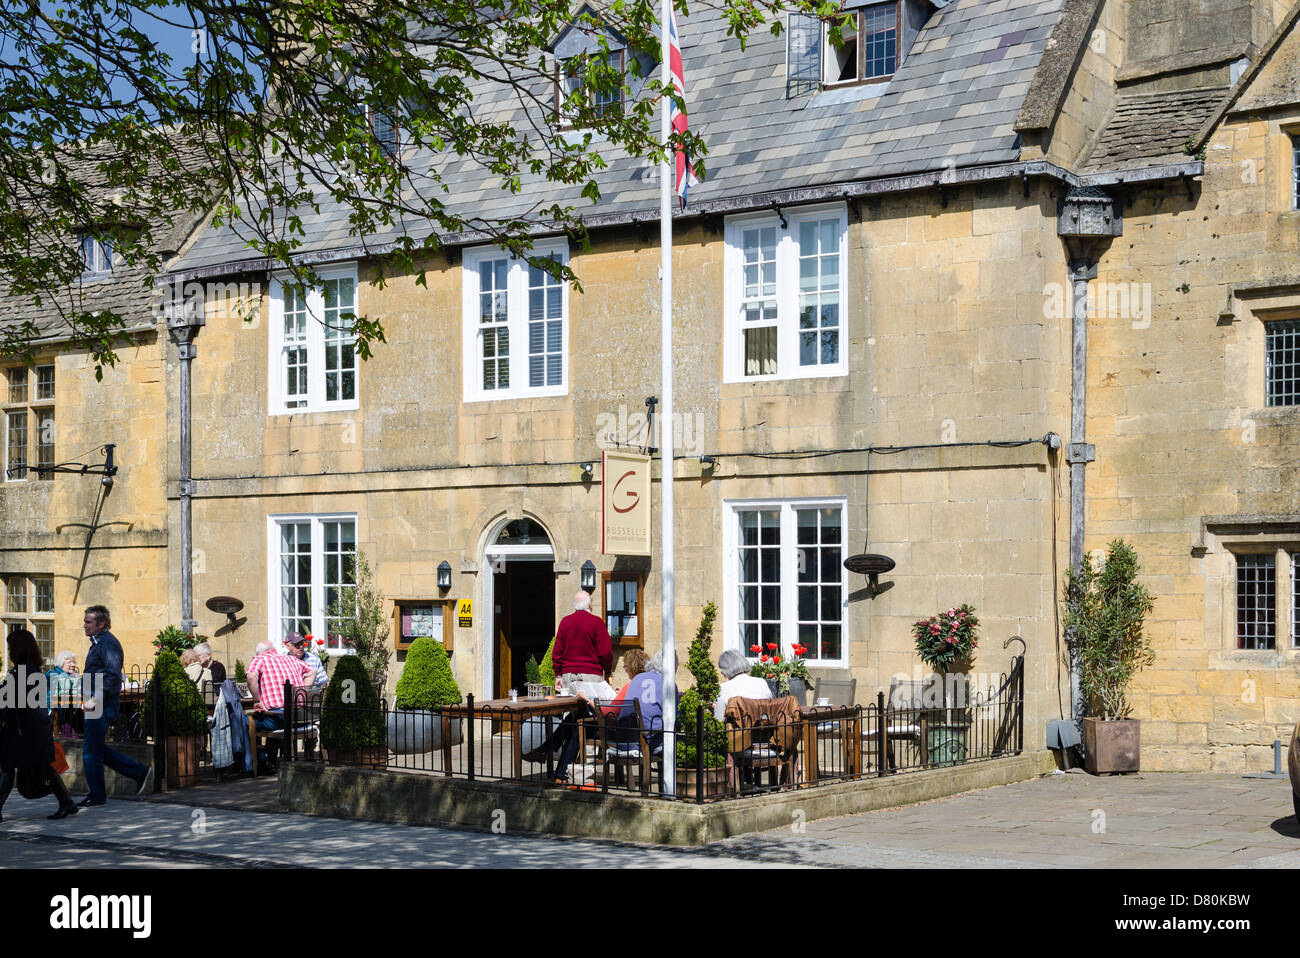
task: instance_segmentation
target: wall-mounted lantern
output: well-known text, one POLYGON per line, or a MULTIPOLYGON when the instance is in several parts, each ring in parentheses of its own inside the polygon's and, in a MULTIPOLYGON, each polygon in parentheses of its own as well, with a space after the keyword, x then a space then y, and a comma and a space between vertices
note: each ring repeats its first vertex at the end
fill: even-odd
POLYGON ((580 569, 580 585, 582 589, 589 592, 593 592, 595 588, 596 567, 591 560, 585 560, 580 569))
POLYGON ((451 583, 451 566, 445 559, 437 566, 437 584, 439 589, 444 590, 450 589, 451 583))

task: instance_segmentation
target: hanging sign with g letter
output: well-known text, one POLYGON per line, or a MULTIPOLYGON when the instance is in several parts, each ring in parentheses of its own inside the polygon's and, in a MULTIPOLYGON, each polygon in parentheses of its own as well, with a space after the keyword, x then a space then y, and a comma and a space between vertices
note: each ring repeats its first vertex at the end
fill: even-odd
POLYGON ((602 458, 602 554, 650 556, 651 552, 650 456, 606 450, 602 458))

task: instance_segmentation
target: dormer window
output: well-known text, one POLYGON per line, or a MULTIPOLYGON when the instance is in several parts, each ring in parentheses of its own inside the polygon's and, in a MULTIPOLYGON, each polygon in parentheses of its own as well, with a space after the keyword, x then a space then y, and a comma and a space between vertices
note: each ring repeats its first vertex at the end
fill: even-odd
MULTIPOLYGON (((555 109, 566 127, 582 127, 588 118, 597 120, 621 112, 623 92, 621 88, 606 90, 587 88, 587 106, 591 113, 585 114, 580 105, 576 110, 570 98, 582 88, 587 64, 599 54, 592 53, 585 56, 575 56, 565 59, 557 58, 555 64, 555 109)), ((624 50, 610 50, 610 64, 620 77, 624 74, 625 65, 624 50)))
POLYGON ((804 14, 790 13, 787 32, 787 97, 811 95, 825 88, 881 83, 890 79, 904 60, 907 43, 914 39, 919 25, 905 16, 903 0, 884 3, 870 0, 840 0, 841 13, 826 21, 804 14), (834 43, 831 32, 839 25, 839 41, 834 43))
POLYGON ((367 114, 371 131, 378 142, 382 155, 390 160, 396 157, 400 148, 400 129, 396 116, 396 110, 392 111, 367 107, 367 114))
POLYGON ((869 6, 850 12, 851 26, 842 26, 840 45, 833 45, 831 37, 831 24, 823 25, 823 83, 827 85, 847 83, 879 82, 889 78, 897 71, 899 40, 901 33, 901 3, 891 2, 869 6))
POLYGON ((89 234, 83 234, 80 238, 80 250, 83 269, 83 276, 90 278, 105 276, 111 273, 113 262, 113 249, 109 242, 97 239, 89 234))

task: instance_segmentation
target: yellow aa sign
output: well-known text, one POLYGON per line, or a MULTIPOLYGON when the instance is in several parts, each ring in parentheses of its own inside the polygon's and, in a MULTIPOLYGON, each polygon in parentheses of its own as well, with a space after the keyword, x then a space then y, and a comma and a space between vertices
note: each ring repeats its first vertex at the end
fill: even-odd
POLYGON ((472 599, 461 599, 458 603, 458 623, 460 627, 472 627, 472 599))

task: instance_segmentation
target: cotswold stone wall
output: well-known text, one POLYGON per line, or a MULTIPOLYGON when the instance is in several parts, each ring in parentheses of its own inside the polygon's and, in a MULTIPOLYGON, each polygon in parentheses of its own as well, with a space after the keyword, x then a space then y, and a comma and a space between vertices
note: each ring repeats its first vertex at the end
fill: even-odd
MULTIPOLYGON (((0 481, 0 575, 48 576, 53 578, 55 611, 55 648, 75 652, 82 663, 87 645, 82 625, 82 609, 91 604, 105 604, 112 612, 114 633, 121 639, 128 665, 152 662, 152 640, 166 623, 166 522, 164 441, 166 425, 162 346, 155 334, 147 333, 118 349, 118 364, 104 369, 102 381, 97 381, 84 353, 52 350, 36 356, 37 362, 55 364, 55 452, 58 462, 103 463, 102 445, 113 443, 119 471, 111 488, 102 486, 100 476, 57 474, 47 482, 30 473, 25 481, 0 481)), ((28 433, 29 461, 35 461, 35 435, 28 433)))
MULTIPOLYGON (((1026 439, 1064 430, 1068 411, 1068 329, 1043 309, 1043 286, 1065 276, 1050 192, 1035 185, 1028 199, 1018 184, 951 189, 945 207, 937 190, 860 202, 848 209, 847 377, 723 384, 723 224, 685 224, 675 239, 677 412, 677 635, 682 659, 705 602, 720 604, 714 652, 721 653, 727 624, 722 528, 727 500, 831 497, 845 499, 846 554, 869 548, 898 560, 887 591, 872 600, 861 576, 850 576, 847 666, 818 673, 858 678, 859 701, 870 701, 898 673, 913 676, 911 621, 964 602, 975 604, 986 624, 986 641, 973 671, 998 673, 1010 663, 1001 641, 1017 633, 1029 644, 1030 731, 1057 714, 1052 561, 1067 533, 1053 518, 1053 498, 1065 491, 1043 444, 997 449, 959 443, 1026 439), (866 458, 868 445, 934 445, 939 447, 866 458), (699 455, 719 456, 718 468, 702 471, 699 455)), ((265 308, 258 327, 209 317, 195 371, 195 544, 206 557, 194 594, 234 594, 245 600, 248 621, 218 654, 243 657, 268 633, 267 515, 279 513, 356 512, 360 547, 372 557, 386 598, 437 597, 435 566, 446 558, 454 569, 448 597, 475 599, 474 626, 456 630, 452 664, 463 691, 491 693, 485 661, 492 635, 482 551, 488 531, 506 517, 530 516, 548 528, 556 550, 556 617, 566 609, 584 559, 606 572, 617 564, 599 552, 599 481, 584 482, 578 463, 599 460, 598 433, 644 412, 643 397, 658 394, 658 250, 654 238, 629 231, 596 234, 591 251, 572 254, 584 290, 570 294, 569 395, 520 401, 462 402, 462 272, 441 254, 428 260, 427 287, 406 276, 389 278, 384 289, 362 282, 360 309, 383 320, 388 340, 360 370, 358 411, 267 417, 265 308)), ((650 653, 658 647, 661 584, 657 559, 618 563, 646 569, 642 626, 650 653)))
MULTIPOLYGON (((1089 439, 1097 445, 1097 462, 1088 468, 1088 549, 1101 549, 1115 535, 1130 539, 1142 556, 1146 583, 1157 599, 1150 627, 1157 660, 1135 683, 1134 714, 1142 719, 1144 768, 1236 771, 1272 769, 1272 740, 1287 742, 1300 713, 1300 656, 1289 634, 1290 554, 1300 547, 1300 491, 1294 452, 1300 442, 1300 408, 1264 406, 1264 322, 1300 313, 1295 283, 1300 214, 1291 209, 1292 170, 1288 132, 1300 117, 1300 108, 1274 104, 1267 113, 1232 113, 1207 146, 1205 175, 1191 198, 1176 184, 1153 194, 1138 194, 1125 213, 1124 233, 1102 258, 1097 282, 1119 287, 1138 283, 1153 306, 1146 318, 1109 310, 1090 319, 1089 439), (1260 551, 1278 555, 1281 642, 1274 651, 1237 650, 1235 553, 1260 551), (1202 530, 1205 517, 1239 517, 1202 530), (1242 521, 1251 516, 1272 516, 1273 524, 1242 521)), ((1271 89, 1277 70, 1295 70, 1293 57, 1284 46, 1256 82, 1271 89)))

